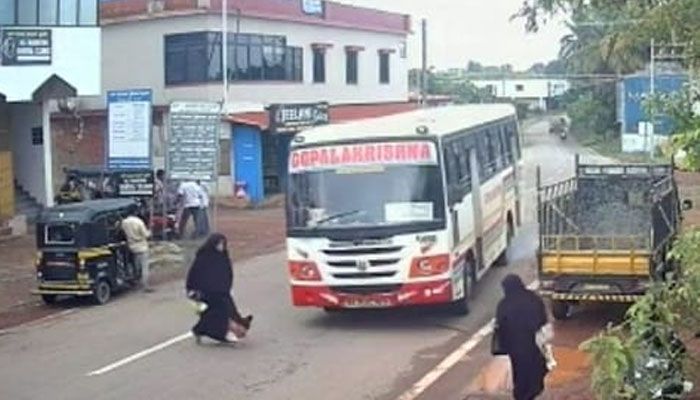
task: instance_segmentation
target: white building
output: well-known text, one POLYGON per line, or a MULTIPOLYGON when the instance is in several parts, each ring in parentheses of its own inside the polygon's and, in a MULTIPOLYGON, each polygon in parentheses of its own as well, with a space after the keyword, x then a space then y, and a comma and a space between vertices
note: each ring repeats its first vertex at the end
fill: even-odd
MULTIPOLYGON (((327 103, 330 122, 371 117, 409 110, 416 106, 408 98, 408 62, 405 43, 412 27, 409 16, 372 9, 350 6, 330 1, 272 0, 229 0, 228 66, 230 79, 228 117, 229 128, 222 138, 221 169, 223 186, 231 193, 234 182, 245 182, 253 199, 260 200, 266 194, 279 191, 286 175, 286 156, 291 135, 270 130, 268 108, 273 104, 327 103)), ((162 165, 169 103, 174 101, 191 100, 222 101, 221 11, 219 2, 202 0, 187 2, 172 0, 113 0, 102 3, 102 96, 80 100, 80 106, 91 149, 96 149, 105 139, 106 92, 112 90, 151 89, 153 94, 155 166, 162 165)), ((54 118, 61 121, 58 135, 71 129, 71 122, 60 114, 54 118)), ((87 157, 80 162, 86 164, 98 161, 98 157, 87 157)))
POLYGON ((0 0, 0 171, 0 221, 15 214, 14 200, 14 184, 26 196, 43 205, 51 205, 53 201, 53 178, 55 166, 52 159, 51 113, 56 110, 58 104, 66 105, 65 99, 83 95, 99 95, 101 82, 99 57, 101 42, 98 13, 98 0, 74 0, 70 1, 48 0, 0 0))
POLYGON ((532 106, 546 111, 549 107, 549 100, 562 95, 568 91, 570 87, 570 83, 564 79, 538 78, 504 78, 500 79, 474 79, 470 80, 476 87, 488 89, 495 97, 502 99, 506 99, 529 102, 532 106))

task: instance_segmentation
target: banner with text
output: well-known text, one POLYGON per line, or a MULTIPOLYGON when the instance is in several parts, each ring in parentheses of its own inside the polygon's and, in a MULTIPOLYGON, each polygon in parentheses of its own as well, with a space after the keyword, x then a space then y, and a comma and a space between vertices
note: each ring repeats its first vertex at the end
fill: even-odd
POLYGON ((220 103, 196 102, 176 102, 171 104, 170 111, 170 132, 168 136, 168 170, 170 179, 179 180, 192 180, 213 181, 217 178, 218 170, 219 139, 221 124, 221 107, 220 103))
POLYGON ((139 89, 137 90, 109 91, 107 95, 108 111, 108 130, 107 169, 151 169, 151 145, 152 91, 148 89, 139 89))

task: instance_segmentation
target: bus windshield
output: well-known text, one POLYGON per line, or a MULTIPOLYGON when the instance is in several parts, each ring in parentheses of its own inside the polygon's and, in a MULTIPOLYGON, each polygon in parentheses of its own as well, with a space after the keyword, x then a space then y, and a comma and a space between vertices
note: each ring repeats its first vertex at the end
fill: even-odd
POLYGON ((385 226, 440 222, 444 221, 444 200, 441 174, 438 166, 414 165, 377 165, 364 167, 338 168, 332 170, 312 171, 290 175, 289 185, 289 229, 300 230, 330 229, 360 227, 380 227, 385 226))

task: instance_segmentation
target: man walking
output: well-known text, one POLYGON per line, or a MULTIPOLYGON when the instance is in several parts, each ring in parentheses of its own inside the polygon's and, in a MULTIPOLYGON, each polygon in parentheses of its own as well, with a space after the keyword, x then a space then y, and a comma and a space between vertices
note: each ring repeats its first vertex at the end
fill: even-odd
POLYGON ((186 227, 191 215, 194 220, 195 232, 193 237, 196 237, 199 232, 201 216, 202 201, 201 194, 201 188, 195 181, 187 181, 180 184, 178 191, 179 202, 182 206, 182 212, 179 223, 179 232, 180 238, 184 238, 186 227))
POLYGON ((142 277, 142 285, 145 292, 152 292, 153 290, 149 282, 149 245, 148 240, 151 236, 151 232, 147 228, 144 222, 138 215, 138 211, 135 208, 130 211, 130 215, 121 222, 121 228, 126 237, 129 248, 133 255, 136 268, 141 271, 142 277))
POLYGON ((200 188, 200 201, 201 205, 200 214, 200 218, 198 228, 198 237, 205 237, 209 235, 210 229, 208 209, 210 204, 210 199, 208 191, 205 185, 203 185, 198 179, 197 183, 200 188))

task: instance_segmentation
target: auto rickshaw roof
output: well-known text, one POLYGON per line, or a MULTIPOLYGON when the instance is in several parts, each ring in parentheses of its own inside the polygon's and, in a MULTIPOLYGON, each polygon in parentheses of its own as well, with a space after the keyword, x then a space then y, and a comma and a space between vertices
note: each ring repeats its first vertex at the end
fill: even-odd
POLYGON ((89 222, 94 216, 104 212, 124 210, 137 207, 136 201, 132 199, 119 198, 115 199, 105 199, 85 201, 83 202, 60 205, 44 210, 38 219, 38 223, 57 222, 62 220, 76 222, 89 222))

